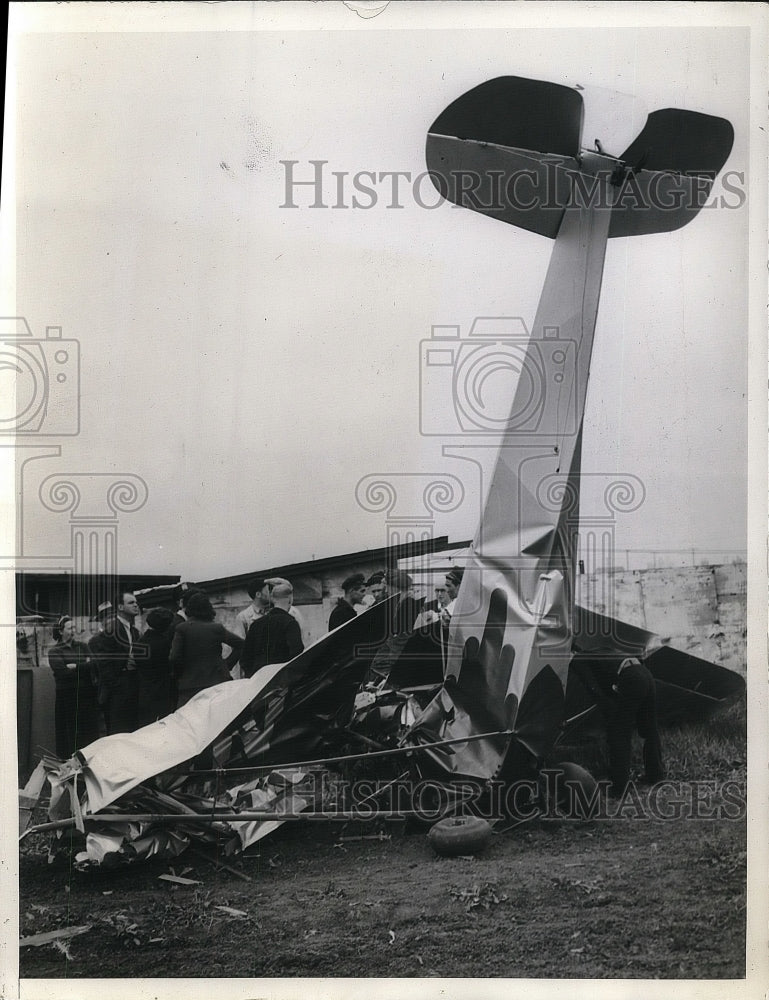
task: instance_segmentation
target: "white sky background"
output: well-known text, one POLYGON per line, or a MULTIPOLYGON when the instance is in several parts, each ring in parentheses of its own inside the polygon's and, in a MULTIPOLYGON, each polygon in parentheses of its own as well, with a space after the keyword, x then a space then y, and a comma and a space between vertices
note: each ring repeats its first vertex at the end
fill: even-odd
MULTIPOLYGON (((17 198, 17 308, 39 337, 51 323, 81 343, 81 434, 62 442, 62 458, 31 463, 25 485, 26 553, 68 551, 68 515, 45 513, 36 500, 39 481, 56 471, 132 472, 145 478, 151 494, 145 508, 120 520, 120 571, 173 573, 200 579, 386 544, 385 516, 360 510, 355 485, 366 473, 449 472, 463 479, 469 496, 457 513, 436 518, 435 532, 459 541, 474 534, 480 504, 470 464, 441 457, 442 441, 419 435, 420 343, 435 322, 468 327, 476 315, 519 315, 532 322, 553 242, 460 208, 421 209, 405 183, 399 210, 389 209, 390 182, 377 185, 378 202, 372 209, 310 209, 311 189, 296 189, 297 210, 284 209, 284 159, 299 160, 296 177, 311 178, 310 159, 327 159, 326 203, 336 199, 332 171, 423 171, 427 128, 446 105, 471 87, 501 74, 613 88, 637 95, 649 108, 679 107, 725 117, 735 128, 735 145, 724 170, 748 171, 749 60, 747 31, 724 28, 585 28, 525 27, 518 11, 508 8, 506 26, 466 31, 385 30, 406 12, 389 10, 367 22, 343 8, 330 20, 359 30, 175 32, 175 5, 165 5, 165 17, 148 15, 155 32, 36 33, 22 36, 18 49, 17 198)), ((644 505, 616 522, 618 548, 742 551, 746 548, 747 235, 749 206, 703 212, 681 232, 609 241, 585 423, 583 471, 634 474, 647 486, 644 505)), ((240 27, 249 27, 251 6, 241 6, 240 27)))
MULTIPOLYGON (((4 270, 2 315, 24 314, 38 337, 55 324, 82 347, 82 432, 60 440, 62 457, 31 463, 24 502, 27 553, 68 553, 68 515, 42 514, 36 495, 40 480, 51 473, 118 471, 142 475, 151 493, 145 509, 121 519, 120 570, 203 578, 385 544, 385 520, 356 506, 355 485, 366 473, 449 472, 464 477, 473 500, 469 465, 441 458, 441 441, 419 436, 419 345, 434 323, 468 325, 479 314, 534 315, 553 243, 459 208, 420 209, 408 195, 403 210, 388 210, 384 186, 375 209, 286 211, 281 159, 328 159, 328 170, 423 170, 426 129, 447 104, 471 87, 501 74, 614 88, 639 96, 648 108, 681 107, 729 118, 737 136, 726 170, 748 170, 749 152, 766 180, 766 22, 751 61, 745 32, 727 26, 754 18, 760 4, 392 4, 378 17, 365 21, 340 4, 102 4, 16 4, 13 17, 30 27, 17 41, 16 295, 4 270), (751 71, 756 120, 748 133, 751 71), (720 28, 673 28, 674 19, 720 28)), ((635 474, 648 489, 644 506, 616 522, 619 547, 736 551, 745 548, 749 212, 754 228, 752 321, 759 360, 753 380, 753 498, 763 510, 765 493, 765 182, 742 211, 705 211, 679 233, 609 242, 585 426, 583 467, 586 472, 635 474)), ((754 667, 749 738, 752 750, 750 848, 755 871, 766 871, 765 584, 760 543, 753 545, 751 661, 754 667)), ((752 948, 748 982, 729 984, 730 996, 765 994, 765 885, 751 879, 752 948)), ((155 983, 58 982, 24 986, 25 997, 159 996, 155 983)), ((308 995, 304 982, 230 983, 216 995, 207 980, 177 984, 179 997, 308 995)), ((477 504, 436 522, 435 532, 466 539, 476 527, 477 504)), ((3 841, 5 900, 15 899, 16 846, 7 823, 3 841)), ((448 988, 452 995, 508 996, 511 985, 465 982, 448 988)), ((314 981, 308 989, 317 997, 357 996, 361 984, 314 981)), ((2 216, 7 254, 12 239, 8 148, 6 143, 2 216)), ((2 964, 14 965, 17 912, 10 906, 3 924, 9 945, 2 964)), ((525 984, 532 996, 562 996, 565 984, 556 980, 525 984)), ((2 789, 13 809, 14 753, 4 755, 2 789)), ((410 995, 445 995, 446 983, 420 981, 410 995)), ((11 676, 0 671, 0 702, 12 713, 11 676)), ((568 983, 569 996, 593 997, 602 985, 568 983)), ((724 984, 699 981, 696 996, 720 998, 724 984)), ((664 998, 670 986, 648 982, 644 995, 664 998)), ((3 607, 12 605, 10 573, 4 575, 3 607)), ((13 524, 6 493, 1 528, 13 524)), ((759 511, 752 528, 763 537, 766 519, 759 511)))

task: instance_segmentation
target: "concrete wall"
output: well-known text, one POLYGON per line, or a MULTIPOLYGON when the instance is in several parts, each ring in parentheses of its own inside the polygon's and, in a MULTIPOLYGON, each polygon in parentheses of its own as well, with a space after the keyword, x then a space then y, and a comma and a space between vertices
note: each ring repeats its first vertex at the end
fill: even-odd
MULTIPOLYGON (((674 647, 746 675, 746 567, 743 562, 725 565, 698 566, 605 572, 577 576, 577 601, 584 606, 657 633, 674 647)), ((352 573, 361 572, 367 576, 382 566, 371 564, 337 566, 318 575, 305 574, 291 581, 295 588, 295 604, 304 621, 306 645, 326 634, 329 615, 342 591, 341 581, 352 573)), ((226 624, 233 622, 236 614, 251 602, 244 588, 210 594, 218 619, 226 624)), ((422 574, 417 574, 429 600, 434 582, 422 574)))
POLYGON ((577 601, 583 606, 656 632, 670 645, 746 675, 746 566, 743 562, 728 565, 696 566, 587 574, 577 577, 577 601))

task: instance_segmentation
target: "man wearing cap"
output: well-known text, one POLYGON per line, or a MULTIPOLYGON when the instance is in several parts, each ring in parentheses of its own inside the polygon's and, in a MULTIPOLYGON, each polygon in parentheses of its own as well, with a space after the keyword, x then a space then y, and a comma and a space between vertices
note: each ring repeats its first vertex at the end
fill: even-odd
POLYGON ((399 600, 394 612, 393 623, 393 634, 402 635, 413 631, 416 620, 424 603, 423 599, 415 598, 413 590, 414 585, 411 576, 403 570, 395 569, 387 572, 385 579, 388 591, 392 595, 398 596, 399 600))
POLYGON ((365 595, 366 581, 363 573, 357 573, 345 579, 341 585, 344 592, 344 597, 340 598, 331 613, 328 624, 329 632, 358 616, 353 605, 361 604, 365 595))
POLYGON ((233 631, 245 640, 249 629, 253 622, 264 615, 270 609, 269 590, 266 586, 266 581, 260 577, 251 581, 246 589, 252 603, 236 615, 233 631))
POLYGON ((572 661, 572 667, 594 697, 606 721, 609 758, 610 796, 621 797, 629 781, 633 734, 637 731, 643 740, 644 783, 653 784, 663 779, 665 775, 657 720, 655 679, 638 657, 615 658, 593 658, 585 654, 577 654, 572 661))
POLYGON ((371 671, 379 676, 386 676, 400 657, 413 631, 424 599, 417 600, 413 593, 413 580, 404 570, 395 569, 387 571, 384 582, 389 596, 400 598, 393 606, 388 627, 388 631, 372 660, 371 671))

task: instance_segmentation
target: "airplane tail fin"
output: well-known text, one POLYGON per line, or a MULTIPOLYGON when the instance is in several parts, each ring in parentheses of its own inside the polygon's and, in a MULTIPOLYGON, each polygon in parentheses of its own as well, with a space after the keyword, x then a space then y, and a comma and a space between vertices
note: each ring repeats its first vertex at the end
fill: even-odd
MULTIPOLYGON (((650 113, 642 130, 619 157, 606 155, 600 141, 591 138, 589 150, 582 147, 586 100, 581 90, 552 83, 509 76, 489 80, 457 98, 438 117, 428 131, 426 161, 435 187, 446 200, 532 232, 556 238, 566 207, 578 200, 606 198, 605 185, 595 183, 599 173, 622 190, 612 192, 610 238, 672 231, 686 225, 706 203, 715 178, 731 152, 734 134, 731 124, 724 119, 681 109, 663 109, 650 113)), ((592 131, 600 132, 591 118, 592 131)))

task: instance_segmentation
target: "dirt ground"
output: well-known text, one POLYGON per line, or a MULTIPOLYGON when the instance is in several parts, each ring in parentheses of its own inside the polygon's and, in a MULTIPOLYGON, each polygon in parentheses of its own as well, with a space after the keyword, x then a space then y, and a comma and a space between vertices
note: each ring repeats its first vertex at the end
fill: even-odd
POLYGON ((538 819, 495 837, 478 857, 437 858, 422 829, 406 829, 403 822, 379 825, 295 822, 284 826, 248 853, 228 861, 251 881, 214 867, 212 857, 187 852, 172 862, 148 862, 113 872, 78 873, 63 857, 49 865, 43 835, 35 834, 22 844, 20 884, 21 937, 59 928, 90 925, 90 929, 59 945, 21 948, 21 978, 156 977, 341 977, 742 978, 745 974, 745 819, 643 819, 632 811, 626 818, 584 821, 538 819), (181 886, 158 878, 168 872, 201 882, 181 886), (379 832, 390 839, 353 839, 379 832))

